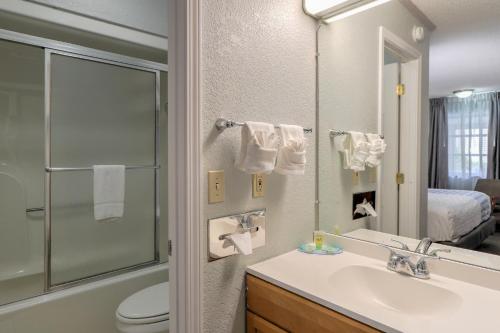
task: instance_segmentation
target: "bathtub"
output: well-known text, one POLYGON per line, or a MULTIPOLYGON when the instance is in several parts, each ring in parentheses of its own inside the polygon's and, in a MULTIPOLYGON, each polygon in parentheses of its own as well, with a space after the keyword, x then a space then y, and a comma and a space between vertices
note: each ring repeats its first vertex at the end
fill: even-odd
POLYGON ((154 266, 77 286, 5 305, 0 307, 0 333, 117 333, 115 326, 115 311, 121 301, 133 293, 146 287, 168 280, 168 264, 160 264, 154 266))

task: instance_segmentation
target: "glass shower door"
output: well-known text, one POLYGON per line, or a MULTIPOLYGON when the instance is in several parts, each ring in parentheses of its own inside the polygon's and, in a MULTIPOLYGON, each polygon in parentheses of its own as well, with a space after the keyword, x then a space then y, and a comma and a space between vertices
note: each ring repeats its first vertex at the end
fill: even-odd
POLYGON ((53 51, 48 51, 50 80, 49 100, 50 120, 50 164, 52 171, 47 173, 50 186, 50 285, 54 286, 130 267, 154 262, 158 257, 156 234, 158 210, 157 170, 152 167, 157 165, 157 127, 158 107, 157 85, 159 76, 157 72, 53 51), (95 220, 93 210, 93 178, 92 165, 112 165, 139 166, 126 169, 125 184, 125 205, 123 217, 101 221, 95 220))
POLYGON ((43 145, 44 139, 43 123, 44 97, 44 52, 42 48, 1 40, 0 45, 0 268, 0 305, 39 294, 44 291, 44 213, 44 173, 43 169, 44 161, 43 145))

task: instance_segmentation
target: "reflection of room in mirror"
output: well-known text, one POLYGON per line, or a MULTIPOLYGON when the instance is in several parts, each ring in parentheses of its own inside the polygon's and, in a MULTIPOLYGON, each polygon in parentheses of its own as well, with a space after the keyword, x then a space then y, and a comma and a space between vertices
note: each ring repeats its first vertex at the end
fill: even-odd
POLYGON ((319 28, 319 133, 335 128, 354 133, 382 133, 387 147, 376 170, 376 182, 370 182, 369 169, 357 171, 359 182, 352 181, 351 170, 345 167, 345 153, 339 153, 339 138, 319 137, 319 215, 319 228, 328 232, 337 231, 346 236, 400 247, 390 239, 396 237, 414 250, 422 238, 429 237, 434 243, 428 251, 437 248, 451 249, 451 253, 439 253, 444 258, 500 269, 500 234, 497 230, 497 218, 500 214, 500 133, 500 57, 496 56, 499 46, 488 37, 500 27, 494 13, 481 10, 480 6, 456 6, 451 3, 415 0, 410 7, 396 0, 336 21, 319 28), (377 197, 376 208, 377 218, 352 215, 356 193, 375 191, 377 197), (412 38, 412 34, 418 30, 421 38, 412 38), (469 36, 485 36, 474 39, 469 36))

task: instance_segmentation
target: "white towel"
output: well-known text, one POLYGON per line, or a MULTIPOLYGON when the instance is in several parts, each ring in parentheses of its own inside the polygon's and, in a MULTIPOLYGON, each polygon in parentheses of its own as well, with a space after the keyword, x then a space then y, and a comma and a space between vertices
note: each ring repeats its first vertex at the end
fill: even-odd
POLYGON ((94 216, 96 220, 102 220, 112 218, 122 217, 124 209, 125 183, 125 166, 121 165, 93 165, 94 191, 94 216))
POLYGON ((243 233, 238 233, 230 235, 228 237, 240 254, 247 255, 252 254, 253 251, 252 248, 251 233, 248 231, 243 233))
POLYGON ((364 171, 365 167, 366 160, 369 155, 369 150, 370 146, 365 135, 359 132, 350 131, 344 138, 341 143, 341 147, 340 151, 343 155, 343 163, 344 169, 350 169, 355 172, 364 171))
POLYGON ((386 145, 383 139, 377 134, 368 133, 366 136, 368 140, 369 144, 369 155, 366 160, 366 165, 370 167, 376 167, 380 165, 382 156, 386 149, 386 145))
POLYGON ((283 175, 304 175, 306 160, 305 154, 307 153, 305 149, 306 145, 303 128, 299 126, 293 125, 280 124, 281 144, 278 153, 277 163, 275 169, 276 172, 283 175))
POLYGON ((241 147, 240 154, 235 164, 237 168, 247 173, 252 174, 261 173, 266 174, 270 174, 274 168, 277 154, 278 139, 275 133, 274 127, 272 124, 248 121, 242 128, 241 133, 241 147))

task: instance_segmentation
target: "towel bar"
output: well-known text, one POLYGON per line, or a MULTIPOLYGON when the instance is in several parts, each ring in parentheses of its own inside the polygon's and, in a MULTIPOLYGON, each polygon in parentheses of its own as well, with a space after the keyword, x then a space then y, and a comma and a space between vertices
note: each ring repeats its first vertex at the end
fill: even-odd
MULTIPOLYGON (((334 138, 334 137, 346 135, 349 133, 346 131, 330 129, 329 131, 330 135, 330 137, 334 138)), ((384 139, 384 135, 379 135, 381 139, 384 139)))
MULTIPOLYGON (((216 126, 217 130, 222 131, 228 128, 231 128, 237 126, 244 126, 244 123, 238 122, 237 122, 223 118, 218 118, 215 123, 215 128, 216 126)), ((304 133, 312 133, 313 129, 311 128, 304 128, 303 127, 304 133)), ((275 128, 279 128, 279 126, 275 125, 275 128)))

